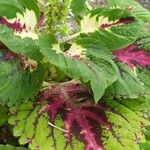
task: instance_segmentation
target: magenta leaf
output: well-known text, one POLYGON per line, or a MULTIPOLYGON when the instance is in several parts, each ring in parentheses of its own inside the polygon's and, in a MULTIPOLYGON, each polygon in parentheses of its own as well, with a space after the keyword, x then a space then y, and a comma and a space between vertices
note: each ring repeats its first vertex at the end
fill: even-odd
POLYGON ((137 45, 136 44, 132 44, 132 45, 127 46, 129 47, 124 48, 114 51, 114 54, 117 60, 126 64, 130 67, 132 68, 136 66, 139 66, 143 68, 150 68, 150 51, 146 51, 145 49, 141 48, 137 45))
POLYGON ((61 142, 62 149, 69 149, 77 150, 75 149, 84 150, 102 150, 106 149, 111 150, 114 146, 118 149, 123 149, 127 148, 129 150, 138 149, 138 142, 142 141, 143 137, 143 128, 146 123, 145 119, 142 117, 144 113, 142 110, 145 108, 145 102, 147 101, 142 98, 137 99, 119 100, 114 99, 113 101, 109 99, 101 101, 101 103, 96 104, 88 100, 92 99, 91 94, 79 83, 74 81, 61 84, 55 84, 41 92, 38 96, 38 100, 36 104, 31 102, 25 103, 21 105, 17 108, 12 108, 11 111, 13 116, 8 122, 14 125, 14 133, 16 136, 20 136, 20 143, 24 144, 29 142, 29 147, 34 150, 37 146, 40 149, 55 149, 60 148, 60 145, 56 145, 61 142), (22 110, 24 113, 20 119, 18 117, 21 113, 22 110), (45 147, 43 145, 46 143, 45 147))

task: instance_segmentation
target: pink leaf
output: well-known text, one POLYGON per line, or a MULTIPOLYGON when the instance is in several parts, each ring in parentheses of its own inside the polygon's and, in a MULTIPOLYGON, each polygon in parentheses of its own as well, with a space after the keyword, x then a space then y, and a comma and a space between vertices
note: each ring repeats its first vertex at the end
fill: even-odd
POLYGON ((130 45, 128 47, 124 48, 114 51, 114 53, 113 53, 118 61, 122 62, 128 65, 129 67, 133 68, 135 66, 141 66, 143 68, 149 68, 150 66, 150 51, 146 51, 145 49, 138 47, 138 45, 134 44, 130 45))

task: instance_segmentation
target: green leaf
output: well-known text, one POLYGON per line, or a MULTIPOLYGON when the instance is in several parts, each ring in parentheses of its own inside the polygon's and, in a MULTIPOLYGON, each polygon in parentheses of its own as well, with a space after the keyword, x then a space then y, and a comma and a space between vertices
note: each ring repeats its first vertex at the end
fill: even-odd
POLYGON ((18 147, 13 146, 9 145, 1 145, 0 143, 0 150, 30 150, 28 148, 18 147))
MULTIPOLYGON (((38 19, 40 15, 40 11, 39 8, 37 4, 37 0, 31 0, 29 1, 25 0, 21 0, 22 1, 22 5, 27 9, 29 10, 33 10, 36 15, 36 16, 38 19)), ((20 1, 20 0, 19 0, 19 1, 20 1)))
POLYGON ((7 115, 8 111, 7 107, 0 105, 0 126, 2 126, 7 120, 7 115))
POLYGON ((14 1, 8 0, 4 1, 2 0, 0 3, 0 7, 4 9, 1 9, 0 12, 0 16, 1 18, 0 25, 5 25, 14 30, 14 34, 21 37, 22 38, 29 37, 33 39, 37 39, 38 37, 36 30, 36 29, 40 15, 40 13, 39 9, 37 5, 37 1, 35 0, 27 1, 29 0, 12 0, 14 1), (8 10, 12 10, 10 11, 8 13, 8 10), (32 21, 32 22, 30 21, 31 19, 32 21))
POLYGON ((150 146, 150 141, 146 141, 145 143, 140 144, 140 150, 149 150, 150 146))
POLYGON ((78 38, 77 43, 82 46, 86 48, 89 47, 93 46, 93 47, 98 49, 99 47, 103 47, 108 49, 112 51, 120 48, 125 47, 132 43, 136 40, 138 35, 137 30, 138 32, 139 28, 138 26, 131 25, 131 26, 117 27, 112 29, 112 32, 103 30, 97 31, 93 33, 85 34, 80 34, 82 35, 78 38), (131 30, 127 30, 130 28, 131 30), (129 27, 131 27, 132 26, 132 28, 129 27), (113 32, 114 30, 114 34, 113 32))
POLYGON ((112 51, 120 48, 125 47, 136 41, 140 33, 138 32, 143 28, 143 24, 141 21, 134 17, 132 13, 127 12, 120 9, 115 9, 102 8, 91 11, 87 16, 85 16, 81 22, 81 35, 76 42, 84 47, 86 47, 91 46, 99 48, 100 47, 104 47, 112 51), (126 21, 130 21, 128 23, 121 21, 122 18, 127 19, 126 21))
POLYGON ((26 9, 31 10, 33 10, 35 12, 37 19, 39 16, 39 9, 35 0, 30 0, 30 2, 26 0, 1 0, 0 3, 0 14, 1 18, 2 16, 7 18, 10 19, 16 18, 18 12, 19 13, 23 15, 24 12, 25 14, 26 9))
POLYGON ((138 38, 137 43, 138 44, 143 48, 146 50, 149 50, 150 52, 150 34, 148 28, 147 30, 148 26, 146 29, 141 32, 138 38))
POLYGON ((19 62, 20 61, 14 58, 13 60, 7 60, 7 50, 0 50, 0 71, 1 69, 0 78, 0 103, 4 105, 4 104, 11 105, 16 104, 21 101, 33 97, 39 90, 42 84, 44 76, 44 72, 43 67, 42 65, 38 64, 37 69, 32 72, 31 73, 29 69, 24 70, 19 62))
POLYGON ((139 3, 134 0, 108 0, 108 3, 111 8, 120 8, 124 10, 128 10, 132 13, 138 18, 144 21, 145 22, 149 22, 150 18, 150 11, 149 11, 141 6, 139 3))
MULTIPOLYGON (((146 129, 144 133, 145 134, 146 141, 140 144, 140 150, 149 150, 149 147, 150 147, 150 125, 146 126, 146 129)), ((150 107, 148 108, 148 120, 150 120, 150 111, 149 110, 150 110, 150 107)), ((150 100, 149 98, 150 98, 148 95, 148 100, 150 100)), ((149 101, 150 102, 150 101, 149 101)))
POLYGON ((58 53, 58 51, 53 50, 50 44, 51 42, 52 44, 51 38, 48 37, 51 35, 44 35, 40 37, 41 38, 37 41, 37 45, 39 45, 40 49, 40 50, 50 63, 56 66, 61 70, 68 76, 74 79, 78 79, 82 81, 84 83, 90 83, 92 91, 93 91, 95 101, 98 102, 101 97, 102 97, 104 93, 106 88, 112 83, 117 80, 118 72, 118 70, 115 64, 112 60, 112 58, 104 54, 103 55, 103 51, 97 55, 91 53, 87 54, 90 55, 89 58, 89 60, 83 59, 83 60, 71 58, 67 57, 66 54, 61 53, 63 52, 58 53))
POLYGON ((41 58, 41 53, 40 55, 39 50, 38 48, 35 44, 35 41, 33 39, 29 38, 23 38, 23 39, 20 37, 15 35, 13 31, 7 27, 5 26, 0 26, 0 41, 4 44, 11 50, 15 53, 20 54, 27 57, 31 59, 38 60, 42 59, 41 58))
MULTIPOLYGON (((42 150, 60 149, 61 148, 65 150, 75 149, 81 150, 85 149, 87 144, 83 139, 87 131, 88 138, 84 140, 93 142, 90 136, 96 137, 96 143, 100 143, 99 148, 104 148, 108 150, 116 150, 114 149, 124 150, 129 149, 127 150, 139 149, 138 141, 144 142, 145 140, 143 133, 143 127, 141 127, 141 122, 144 126, 148 123, 143 116, 145 113, 142 111, 147 109, 147 103, 144 98, 134 99, 120 99, 122 100, 112 99, 114 100, 107 99, 102 102, 102 104, 95 104, 88 101, 81 103, 72 106, 71 103, 74 103, 70 98, 68 102, 65 101, 61 106, 58 100, 60 96, 53 98, 53 96, 49 93, 51 97, 47 97, 47 101, 42 98, 43 102, 41 102, 36 106, 30 102, 24 103, 11 110, 12 114, 16 114, 10 118, 9 123, 14 126, 14 135, 18 134, 20 144, 24 144, 29 143, 29 149, 33 150, 37 147, 42 150), (72 124, 70 119, 66 116, 72 113, 76 113, 71 117, 77 119, 72 124), (82 111, 90 112, 90 115, 87 117, 82 116, 82 111), (83 127, 82 124, 87 124, 86 119, 90 125, 90 129, 83 127), (99 116, 96 118, 90 119, 91 113, 99 116), (98 117, 99 118, 104 119, 103 123, 97 122, 98 117), (71 135, 71 139, 67 139, 68 131, 71 135), (64 128, 67 124, 69 129, 71 130, 65 130, 64 128), (109 124, 112 125, 110 129, 105 125, 109 124), (57 116, 51 120, 53 113, 57 116), (25 108, 26 104, 27 107, 33 105, 29 109, 25 108), (67 103, 69 108, 73 108, 68 111, 67 103), (23 116, 20 119, 20 114, 23 116), (72 127, 69 127, 70 123, 72 127), (66 142, 69 140, 71 142, 66 142), (66 103, 66 105, 62 105, 66 103), (81 125, 82 127, 78 127, 81 125), (91 132, 91 128, 93 129, 91 132), (83 119, 84 121, 80 120, 83 119), (53 107, 53 109, 50 108, 53 107)), ((67 91, 66 94, 62 93, 59 95, 66 95, 67 91)), ((61 88, 62 92, 65 90, 61 88)))
POLYGON ((4 16, 11 19, 17 16, 16 15, 17 12, 22 13, 24 10, 25 12, 25 10, 22 5, 21 2, 22 1, 14 0, 1 0, 0 3, 0 9, 1 7, 0 12, 0 16, 4 16))
POLYGON ((147 95, 150 95, 150 70, 148 69, 141 69, 143 70, 139 69, 137 73, 138 74, 138 78, 143 82, 145 87, 147 91, 147 95))
POLYGON ((120 74, 117 81, 108 88, 106 94, 104 95, 109 96, 107 95, 114 97, 119 98, 123 97, 126 98, 130 97, 128 98, 138 98, 139 96, 143 96, 148 94, 146 88, 144 86, 145 83, 141 80, 140 81, 140 77, 138 76, 136 71, 131 69, 126 65, 121 63, 118 63, 119 71, 120 69, 120 74))
POLYGON ((86 0, 72 0, 71 7, 71 9, 74 15, 77 16, 81 15, 84 11, 86 8, 86 3, 85 5, 86 0))

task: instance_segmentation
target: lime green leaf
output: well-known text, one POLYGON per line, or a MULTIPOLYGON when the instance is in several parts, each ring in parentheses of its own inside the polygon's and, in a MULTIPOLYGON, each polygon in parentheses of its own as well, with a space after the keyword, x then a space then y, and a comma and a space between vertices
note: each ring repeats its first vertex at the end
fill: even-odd
POLYGON ((143 126, 149 123, 145 118, 146 114, 143 110, 146 110, 147 106, 147 102, 144 98, 134 99, 119 99, 121 100, 113 99, 104 99, 101 103, 97 104, 89 101, 90 97, 87 90, 81 85, 74 83, 69 82, 62 84, 57 84, 46 89, 40 93, 39 98, 38 104, 34 104, 31 102, 25 102, 17 107, 10 110, 12 113, 9 123, 14 126, 14 134, 18 131, 17 137, 18 135, 20 144, 29 143, 29 149, 34 150, 37 146, 39 149, 46 150, 57 149, 61 148, 65 150, 75 149, 82 150, 87 148, 100 149, 106 148, 105 149, 109 150, 116 149, 127 150, 139 149, 138 142, 146 142, 143 133, 143 126), (79 102, 77 101, 82 98, 84 98, 84 102, 79 102), (24 109, 25 105, 30 109, 24 109), (32 103, 32 107, 30 108, 27 106, 31 106, 32 103), (23 116, 20 119, 20 114, 23 116))
POLYGON ((13 146, 9 145, 0 145, 0 150, 30 150, 28 148, 18 147, 13 146))

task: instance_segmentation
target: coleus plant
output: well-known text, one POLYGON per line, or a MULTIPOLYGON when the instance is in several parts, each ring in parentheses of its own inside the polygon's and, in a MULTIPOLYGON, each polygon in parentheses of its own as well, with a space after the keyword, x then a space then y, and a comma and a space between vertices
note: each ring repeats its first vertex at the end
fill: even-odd
POLYGON ((126 150, 135 150, 140 149, 139 143, 145 142, 145 126, 149 125, 147 114, 149 105, 150 87, 150 48, 149 43, 150 39, 150 35, 146 26, 150 20, 150 12, 133 0, 108 0, 108 5, 92 9, 87 1, 81 1, 81 6, 74 0, 59 1, 59 0, 50 1, 22 0, 1 0, 0 5, 1 8, 0 13, 0 104, 4 107, 8 107, 10 111, 9 116, 8 123, 13 126, 13 135, 19 139, 19 144, 34 150, 83 150, 111 150, 115 149, 126 150), (78 23, 76 31, 80 31, 72 35, 71 30, 66 37, 62 37, 63 26, 62 23, 69 26, 70 20, 67 16, 72 16, 71 20, 75 19, 78 23), (59 8, 62 15, 58 14, 59 8), (54 5, 55 9, 49 9, 54 5))

